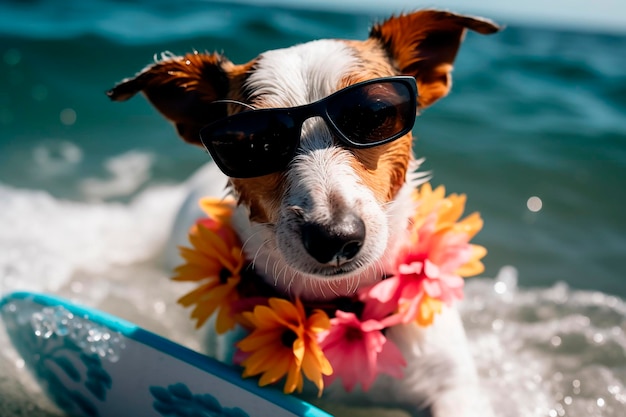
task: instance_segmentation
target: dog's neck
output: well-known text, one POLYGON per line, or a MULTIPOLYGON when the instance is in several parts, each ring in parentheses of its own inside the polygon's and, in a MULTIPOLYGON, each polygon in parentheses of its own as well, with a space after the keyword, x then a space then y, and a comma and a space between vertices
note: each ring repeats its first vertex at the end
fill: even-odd
POLYGON ((371 285, 381 280, 390 273, 391 268, 402 241, 407 238, 407 228, 409 220, 415 209, 415 203, 411 197, 415 188, 427 179, 423 173, 412 173, 393 201, 385 206, 385 212, 388 219, 389 233, 386 248, 382 257, 355 273, 343 276, 322 277, 305 274, 293 268, 284 260, 271 237, 272 225, 254 223, 249 220, 247 207, 241 205, 236 208, 233 218, 233 226, 242 241, 245 255, 258 275, 279 292, 308 301, 324 301, 338 297, 351 296, 360 288, 371 285))

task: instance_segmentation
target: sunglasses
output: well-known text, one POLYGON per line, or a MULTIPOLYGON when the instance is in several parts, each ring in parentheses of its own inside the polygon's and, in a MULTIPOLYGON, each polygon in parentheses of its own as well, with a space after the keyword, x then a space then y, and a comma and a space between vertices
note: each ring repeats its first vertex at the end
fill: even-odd
POLYGON ((299 146, 303 122, 312 117, 322 117, 338 142, 346 147, 360 149, 384 145, 407 134, 414 126, 417 109, 417 89, 415 79, 409 76, 395 76, 370 80, 349 86, 313 103, 297 107, 264 109, 244 111, 213 122, 200 130, 201 141, 220 169, 229 177, 240 178, 257 177, 284 170, 293 158, 299 146))

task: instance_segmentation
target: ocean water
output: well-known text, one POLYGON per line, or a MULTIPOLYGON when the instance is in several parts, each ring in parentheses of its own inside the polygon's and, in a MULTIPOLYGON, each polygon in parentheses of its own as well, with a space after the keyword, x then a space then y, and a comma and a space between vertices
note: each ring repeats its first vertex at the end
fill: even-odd
MULTIPOLYGON (((416 124, 415 153, 426 158, 425 169, 432 171, 434 184, 445 184, 448 191, 468 193, 468 211, 480 210, 486 225, 475 241, 489 248, 484 277, 469 279, 462 311, 482 379, 500 416, 623 416, 626 409, 626 225, 626 36, 509 25, 502 33, 487 37, 469 33, 457 59, 452 94, 421 115, 416 124)), ((110 103, 104 92, 118 81, 137 72, 161 52, 222 51, 234 62, 245 62, 263 51, 319 38, 366 38, 370 24, 388 13, 345 13, 317 10, 258 7, 225 3, 145 1, 131 2, 65 0, 63 4, 52 0, 33 2, 0 2, 0 295, 20 288, 59 294, 118 315, 193 348, 202 349, 186 313, 173 302, 183 290, 169 280, 160 255, 176 212, 188 186, 187 179, 209 159, 204 153, 179 141, 172 127, 140 97, 124 103, 110 103)), ((62 415, 44 398, 0 328, 0 417, 62 415)))

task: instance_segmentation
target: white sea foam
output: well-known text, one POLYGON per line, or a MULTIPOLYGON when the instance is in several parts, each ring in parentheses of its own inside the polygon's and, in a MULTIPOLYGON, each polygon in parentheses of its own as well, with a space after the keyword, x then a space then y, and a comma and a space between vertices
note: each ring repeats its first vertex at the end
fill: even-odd
MULTIPOLYGON (((176 213, 187 192, 186 186, 148 188, 128 203, 82 203, 59 200, 44 192, 23 190, 0 185, 0 294, 21 289, 55 293, 110 312, 195 349, 200 349, 200 340, 184 310, 175 304, 176 298, 189 288, 167 280, 170 273, 163 265, 162 252, 176 213)), ((626 333, 626 303, 621 299, 598 292, 573 290, 562 283, 549 288, 531 289, 519 286, 516 270, 506 266, 495 279, 475 278, 468 279, 466 297, 462 305, 468 333, 481 375, 500 416, 575 416, 622 416, 626 405, 626 333)), ((56 415, 24 368, 24 363, 11 348, 5 334, 0 332, 0 415, 10 417, 21 415, 56 415)))
POLYGON ((86 178, 81 181, 80 186, 83 195, 90 200, 104 200, 115 197, 123 197, 128 196, 136 192, 144 183, 150 179, 150 172, 154 157, 151 154, 137 151, 130 151, 112 158, 105 162, 105 167, 109 174, 109 178, 105 179, 93 178, 86 178))
POLYGON ((47 140, 35 147, 32 152, 33 161, 36 167, 36 171, 40 178, 61 176, 69 174, 83 158, 83 152, 77 145, 69 141, 63 140, 47 140))
POLYGON ((573 290, 564 283, 559 283, 549 288, 524 289, 517 286, 517 273, 513 267, 504 267, 495 279, 471 279, 467 286, 466 299, 462 305, 468 334, 479 368, 500 416, 574 416, 578 417, 599 416, 622 416, 626 406, 626 367, 626 303, 617 297, 594 291, 573 290))

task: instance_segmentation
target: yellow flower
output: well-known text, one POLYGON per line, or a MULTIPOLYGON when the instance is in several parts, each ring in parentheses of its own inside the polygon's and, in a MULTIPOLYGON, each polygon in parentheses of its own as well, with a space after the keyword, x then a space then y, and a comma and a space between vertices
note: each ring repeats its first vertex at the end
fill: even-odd
POLYGON ((200 328, 217 310, 216 331, 221 334, 233 328, 236 322, 230 306, 240 298, 236 288, 240 281, 240 273, 244 263, 241 246, 236 235, 230 226, 230 218, 234 206, 231 201, 204 199, 200 205, 210 217, 198 221, 190 230, 189 237, 192 248, 181 247, 180 251, 185 263, 175 269, 174 281, 194 281, 200 283, 199 287, 180 298, 177 302, 186 307, 195 306, 190 316, 197 321, 196 326, 200 328))
POLYGON ((317 386, 320 396, 323 389, 323 375, 331 375, 332 367, 317 343, 317 333, 329 329, 330 323, 328 316, 322 310, 314 310, 308 318, 301 302, 297 299, 295 304, 281 298, 269 298, 269 306, 257 305, 252 312, 244 312, 245 319, 252 324, 254 331, 237 344, 240 350, 250 354, 241 364, 244 368, 243 378, 262 374, 258 385, 263 386, 274 383, 287 375, 283 391, 287 394, 296 391, 301 392, 303 387, 303 374, 317 386))
POLYGON ((461 228, 472 237, 482 228, 482 221, 478 213, 474 213, 459 223, 456 223, 463 213, 466 201, 466 195, 453 193, 445 197, 445 187, 441 184, 434 191, 429 183, 424 183, 414 194, 414 200, 418 202, 416 212, 413 218, 413 223, 420 227, 428 216, 433 214, 437 216, 435 232, 450 227, 461 228))

